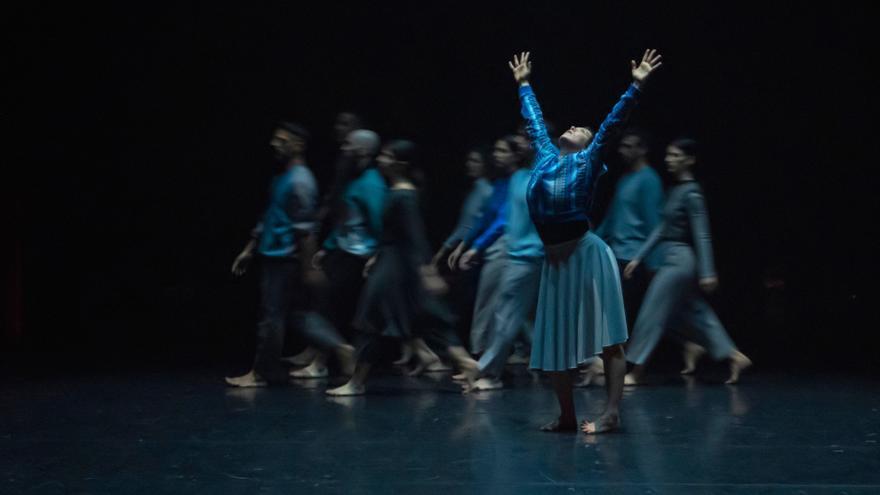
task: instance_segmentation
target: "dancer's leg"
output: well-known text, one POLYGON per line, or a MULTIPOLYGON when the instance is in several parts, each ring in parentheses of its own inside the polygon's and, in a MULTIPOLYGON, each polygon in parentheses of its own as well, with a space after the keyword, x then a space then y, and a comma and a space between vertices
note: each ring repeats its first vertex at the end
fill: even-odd
POLYGON ((485 261, 480 272, 474 309, 470 337, 471 353, 478 354, 484 352, 489 344, 493 330, 494 315, 500 290, 500 283, 506 263, 506 240, 502 237, 487 250, 485 261))
POLYGON ((624 376, 626 372, 626 360, 622 345, 618 344, 603 349, 602 360, 604 364, 606 378, 607 400, 605 410, 595 422, 584 422, 581 427, 584 433, 594 434, 608 432, 618 429, 620 425, 620 404, 622 399, 624 382, 624 376))
POLYGON ((285 334, 285 318, 288 314, 295 295, 294 285, 299 278, 296 262, 291 260, 272 260, 263 258, 261 262, 260 291, 261 296, 260 309, 261 317, 258 326, 255 356, 251 372, 243 376, 225 379, 229 385, 243 387, 264 386, 268 383, 285 383, 287 379, 287 371, 282 367, 281 358, 285 334))
POLYGON ((627 346, 627 360, 637 366, 627 377, 627 384, 638 382, 645 364, 654 350, 670 321, 679 309, 695 285, 695 268, 693 254, 689 247, 667 248, 667 261, 652 280, 638 314, 632 335, 627 346))
POLYGON ((533 311, 537 302, 541 271, 541 264, 537 262, 514 260, 508 260, 502 280, 499 297, 495 313, 492 337, 488 348, 479 361, 481 375, 499 378, 510 354, 515 339, 521 334, 523 325, 529 313, 533 311))
POLYGON ((560 413, 559 418, 543 426, 540 430, 551 432, 572 431, 576 431, 577 427, 573 394, 573 382, 570 371, 563 371, 559 372, 548 372, 560 406, 560 413))
POLYGON ((738 350, 714 311, 708 303, 698 292, 694 291, 682 309, 681 316, 686 325, 682 331, 687 333, 688 338, 702 345, 715 360, 728 360, 730 365, 730 374, 726 382, 730 384, 738 382, 740 372, 752 364, 750 359, 738 350))

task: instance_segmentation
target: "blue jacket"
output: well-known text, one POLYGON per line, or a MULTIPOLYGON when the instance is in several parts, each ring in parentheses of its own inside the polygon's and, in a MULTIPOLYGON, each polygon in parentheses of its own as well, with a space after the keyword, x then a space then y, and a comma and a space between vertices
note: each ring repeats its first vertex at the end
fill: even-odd
POLYGON ((607 171, 607 167, 601 161, 601 155, 615 134, 622 130, 629 114, 636 104, 641 93, 640 89, 633 83, 626 91, 602 124, 589 145, 582 151, 561 156, 560 150, 550 141, 538 102, 530 85, 520 86, 519 93, 522 107, 521 112, 527 123, 526 127, 536 153, 535 164, 528 187, 527 199, 532 220, 537 224, 588 221, 597 178, 607 171))

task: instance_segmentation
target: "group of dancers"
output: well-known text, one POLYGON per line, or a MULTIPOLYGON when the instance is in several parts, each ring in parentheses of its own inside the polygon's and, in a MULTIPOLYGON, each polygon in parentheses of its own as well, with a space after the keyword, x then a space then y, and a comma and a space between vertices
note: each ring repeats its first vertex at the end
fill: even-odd
POLYGON ((251 387, 329 376, 328 360, 335 358, 340 374, 351 378, 344 385, 325 391, 334 396, 364 394, 371 369, 380 362, 417 363, 410 373, 447 369, 438 353, 453 364, 465 392, 503 388, 502 373, 507 362, 522 362, 549 375, 560 406, 560 417, 541 428, 546 431, 608 432, 620 428, 620 405, 624 385, 642 383, 645 366, 661 337, 669 331, 684 341, 685 373, 692 373, 701 354, 729 362, 729 384, 752 362, 738 350, 702 294, 717 288, 708 218, 702 192, 692 173, 698 161, 697 142, 683 137, 667 145, 665 163, 675 182, 665 201, 661 179, 648 162, 649 144, 644 132, 625 127, 651 75, 662 65, 660 53, 648 49, 640 61, 631 61, 632 82, 597 130, 572 125, 553 143, 530 81, 532 65, 528 51, 514 56, 509 65, 518 86, 524 128, 496 141, 492 150, 474 149, 466 157, 466 171, 473 180, 457 225, 438 251, 432 255, 419 207, 415 144, 401 139, 382 143, 377 133, 363 128, 353 114, 341 114, 336 125, 341 154, 329 193, 320 199, 316 182, 304 159, 310 135, 300 124, 279 123, 269 143, 285 170, 272 181, 268 206, 251 239, 233 264, 233 273, 241 275, 255 257, 259 260, 261 301, 255 360, 248 374, 225 379, 230 386, 251 387), (605 220, 593 229, 590 214, 598 179, 608 170, 603 161, 613 143, 626 167, 605 220), (603 374, 608 398, 602 415, 577 425, 572 387, 591 383, 603 374), (294 326, 310 346, 291 359, 281 356, 287 327, 294 326), (469 326, 468 347, 459 339, 461 321, 469 326), (441 264, 455 274, 452 295, 441 264))

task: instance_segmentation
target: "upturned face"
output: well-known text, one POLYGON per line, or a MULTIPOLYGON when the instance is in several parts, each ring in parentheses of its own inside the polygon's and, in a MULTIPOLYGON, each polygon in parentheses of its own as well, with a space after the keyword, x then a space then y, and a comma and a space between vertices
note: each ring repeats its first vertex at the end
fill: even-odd
POLYGON ((561 148, 572 151, 578 151, 587 147, 593 138, 593 133, 589 128, 572 126, 559 137, 559 143, 561 148))

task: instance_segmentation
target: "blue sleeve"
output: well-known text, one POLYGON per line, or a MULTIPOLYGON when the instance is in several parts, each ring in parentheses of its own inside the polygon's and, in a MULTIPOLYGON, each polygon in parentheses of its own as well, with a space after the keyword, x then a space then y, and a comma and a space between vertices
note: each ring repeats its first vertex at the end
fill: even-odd
POLYGON ((477 225, 480 221, 482 214, 481 207, 483 202, 479 191, 476 187, 466 200, 463 207, 458 223, 450 236, 444 241, 443 246, 448 249, 452 249, 470 233, 477 225))
POLYGON ((479 214, 475 217, 475 221, 470 229, 466 232, 461 240, 467 246, 471 245, 485 230, 487 230, 496 217, 493 205, 494 194, 489 194, 479 209, 479 214))
POLYGON ((473 243, 473 248, 474 248, 481 252, 492 245, 494 242, 504 234, 506 227, 509 210, 509 202, 505 202, 495 219, 488 227, 473 243))
POLYGON ((576 163, 589 165, 591 167, 590 174, 596 176, 608 169, 600 161, 606 147, 612 139, 622 131, 633 109, 638 102, 641 91, 635 84, 631 84, 603 121, 589 146, 575 154, 576 163))
POLYGON ((521 102, 521 112, 522 116, 526 121, 526 129, 536 153, 552 152, 554 148, 547 131, 540 106, 530 85, 527 84, 519 87, 519 95, 521 102))

